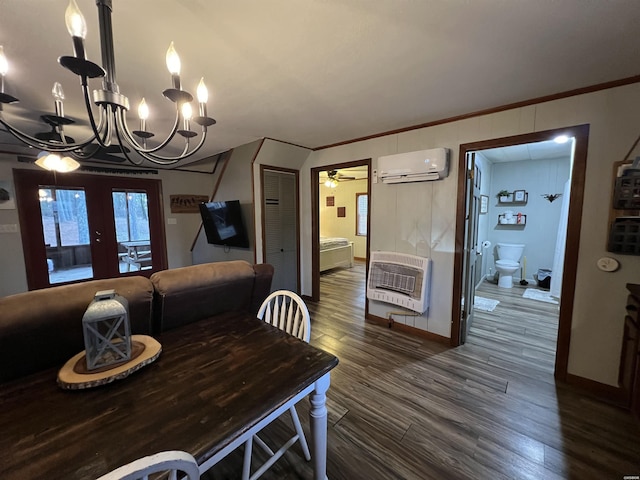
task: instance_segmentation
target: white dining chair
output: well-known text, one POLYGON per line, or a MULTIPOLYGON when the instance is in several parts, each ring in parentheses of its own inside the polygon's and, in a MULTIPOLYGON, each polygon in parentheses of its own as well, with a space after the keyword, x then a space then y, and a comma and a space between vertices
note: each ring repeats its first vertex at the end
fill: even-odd
POLYGON ((183 451, 165 451, 150 456, 144 457, 122 466, 98 478, 97 480, 148 480, 149 475, 159 473, 169 474, 168 479, 173 480, 183 479, 192 480, 198 480, 200 477, 198 465, 193 456, 183 451))
MULTIPOLYGON (((272 293, 265 299, 258 312, 257 316, 265 322, 306 342, 310 340, 310 315, 304 302, 296 293, 285 290, 279 290, 272 293)), ((299 442, 306 460, 310 461, 311 457, 309 449, 295 406, 292 406, 289 410, 296 433, 275 452, 256 434, 245 443, 242 480, 256 480, 278 460, 294 443, 299 442), (251 475, 251 469, 252 447, 253 443, 257 444, 271 457, 264 463, 251 475)))

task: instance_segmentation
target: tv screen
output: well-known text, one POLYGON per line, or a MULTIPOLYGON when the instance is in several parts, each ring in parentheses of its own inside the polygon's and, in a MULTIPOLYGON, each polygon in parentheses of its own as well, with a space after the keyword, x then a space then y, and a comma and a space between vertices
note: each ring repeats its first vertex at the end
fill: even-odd
POLYGON ((247 248, 249 247, 249 241, 243 221, 240 202, 236 200, 230 201, 223 201, 204 203, 199 204, 204 228, 208 243, 218 245, 247 248))

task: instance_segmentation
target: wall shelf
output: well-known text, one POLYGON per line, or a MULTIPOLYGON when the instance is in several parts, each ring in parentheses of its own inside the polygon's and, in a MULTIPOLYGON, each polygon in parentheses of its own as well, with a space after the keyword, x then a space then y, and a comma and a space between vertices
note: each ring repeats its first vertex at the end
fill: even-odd
POLYGON ((518 216, 518 214, 514 214, 512 218, 512 223, 505 219, 505 214, 498 214, 498 225, 508 227, 525 227, 527 219, 527 215, 522 214, 518 216))
POLYGON ((512 192, 507 196, 498 196, 498 205, 526 205, 528 201, 528 192, 521 190, 517 190, 512 192))
POLYGON ((629 255, 640 255, 640 172, 632 168, 630 161, 614 162, 613 173, 613 193, 610 204, 609 227, 607 243, 607 250, 613 253, 629 255))

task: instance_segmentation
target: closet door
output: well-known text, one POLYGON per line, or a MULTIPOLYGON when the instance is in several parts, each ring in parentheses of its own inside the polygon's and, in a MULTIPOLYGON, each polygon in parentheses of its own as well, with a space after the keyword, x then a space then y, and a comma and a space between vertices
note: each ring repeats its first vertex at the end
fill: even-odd
POLYGON ((262 172, 263 194, 263 215, 264 261, 273 265, 275 270, 272 285, 272 291, 283 289, 298 292, 299 288, 298 250, 298 177, 297 172, 292 171, 270 170, 265 168, 262 172))

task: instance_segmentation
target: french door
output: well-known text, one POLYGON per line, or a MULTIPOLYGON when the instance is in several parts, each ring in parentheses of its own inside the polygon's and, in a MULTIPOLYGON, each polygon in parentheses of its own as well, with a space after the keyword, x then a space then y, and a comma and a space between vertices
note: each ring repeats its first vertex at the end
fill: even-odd
POLYGON ((165 269, 167 265, 161 195, 161 184, 159 180, 80 174, 56 174, 52 172, 31 170, 15 170, 14 174, 28 285, 30 290, 79 281, 137 274, 148 276, 155 271, 165 269))

